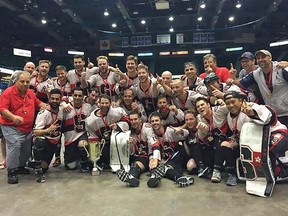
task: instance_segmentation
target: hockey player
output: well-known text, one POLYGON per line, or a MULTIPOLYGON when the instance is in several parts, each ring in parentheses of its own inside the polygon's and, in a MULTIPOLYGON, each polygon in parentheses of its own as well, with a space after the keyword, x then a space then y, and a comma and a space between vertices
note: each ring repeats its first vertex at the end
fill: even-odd
MULTIPOLYGON (((124 182, 130 187, 138 187, 140 183, 139 180, 141 173, 156 168, 160 159, 160 155, 159 146, 156 137, 150 124, 148 123, 143 123, 140 116, 139 112, 130 112, 129 117, 131 124, 131 131, 132 133, 130 139, 129 137, 129 141, 131 152, 131 167, 129 172, 127 172, 123 169, 119 169, 116 173, 119 179, 124 182)), ((164 171, 163 167, 158 167, 157 171, 159 175, 163 175, 164 171)))
POLYGON ((274 169, 276 160, 279 156, 284 155, 288 148, 288 137, 287 130, 286 126, 280 123, 277 119, 275 111, 269 107, 264 105, 259 105, 255 103, 245 103, 246 95, 240 92, 234 91, 225 94, 224 98, 226 106, 229 111, 229 113, 227 117, 227 121, 230 129, 233 133, 228 140, 221 143, 220 148, 221 159, 217 164, 215 160, 215 163, 213 174, 213 176, 216 172, 218 177, 216 182, 221 182, 221 175, 220 170, 225 159, 226 163, 227 171, 229 173, 229 177, 226 184, 229 186, 233 186, 237 185, 237 181, 235 173, 236 156, 240 155, 239 154, 239 140, 241 129, 244 123, 249 122, 254 122, 261 125, 269 124, 271 127, 271 140, 269 145, 270 151, 269 151, 273 169, 274 169))
POLYGON ((174 97, 173 101, 172 101, 175 106, 183 111, 184 111, 187 109, 195 108, 195 103, 196 99, 200 97, 204 97, 203 95, 194 91, 190 90, 185 90, 182 81, 179 79, 175 80, 174 80, 172 84, 172 89, 174 93, 174 97))
POLYGON ((89 141, 101 141, 101 140, 105 141, 105 145, 100 159, 97 164, 102 167, 110 163, 110 138, 112 130, 116 130, 127 131, 129 128, 129 120, 124 110, 120 107, 111 107, 111 99, 108 95, 102 94, 99 99, 99 108, 95 109, 86 120, 86 124, 87 130, 89 134, 89 141))
POLYGON ((161 85, 156 83, 156 79, 153 79, 153 80, 149 78, 149 73, 148 68, 147 66, 143 64, 139 64, 138 67, 138 76, 140 83, 136 86, 132 86, 131 89, 132 89, 134 94, 138 100, 142 103, 146 112, 147 116, 152 112, 156 110, 156 99, 159 94, 164 94, 165 91, 161 85))
MULTIPOLYGON (((180 147, 179 142, 184 140, 188 136, 189 132, 185 129, 182 129, 170 127, 163 127, 163 121, 159 112, 153 112, 149 117, 150 122, 154 132, 155 132, 160 147, 162 163, 164 164, 164 177, 176 182, 180 187, 185 187, 190 185, 194 183, 194 179, 191 177, 182 175, 183 171, 182 170, 182 152, 180 147)), ((161 178, 161 174, 159 177, 157 173, 153 173, 147 183, 148 186, 153 188, 158 186, 159 182, 161 178)))
POLYGON ((35 93, 37 98, 43 102, 45 103, 48 101, 48 97, 49 91, 53 88, 53 84, 51 79, 48 76, 51 64, 51 62, 47 60, 41 60, 40 59, 38 68, 39 72, 38 75, 32 78, 31 79, 29 88, 33 90, 34 90, 35 93))
MULTIPOLYGON (((196 107, 198 114, 197 135, 201 144, 203 145, 202 152, 203 160, 205 166, 209 166, 210 168, 214 168, 214 161, 219 148, 220 143, 226 139, 226 135, 228 131, 228 127, 226 119, 227 117, 228 111, 225 107, 221 107, 217 106, 211 108, 210 104, 206 98, 198 98, 196 101, 196 107)), ((213 173, 211 180, 213 182, 217 181, 216 179, 217 175, 213 173)))
POLYGON ((142 104, 135 100, 132 89, 125 89, 123 93, 122 99, 122 103, 120 105, 125 111, 127 114, 127 115, 131 113, 135 111, 142 114, 141 115, 142 122, 147 122, 147 116, 144 108, 142 104))
POLYGON ((158 112, 160 112, 162 116, 164 126, 168 126, 170 125, 174 127, 176 127, 184 124, 184 114, 182 110, 178 108, 174 105, 170 105, 166 96, 164 95, 159 95, 157 99, 157 102, 158 112))
POLYGON ((73 102, 69 103, 71 111, 64 116, 64 120, 63 131, 65 138, 65 150, 64 157, 65 167, 70 170, 75 169, 77 165, 77 161, 80 159, 81 166, 82 172, 86 172, 90 171, 90 162, 87 157, 88 136, 87 138, 85 121, 86 117, 90 115, 91 111, 91 104, 83 103, 84 93, 82 89, 77 86, 73 91, 72 98, 73 96, 73 102))
POLYGON ((33 150, 34 160, 34 164, 36 179, 37 182, 41 183, 45 182, 45 177, 42 170, 47 171, 50 163, 56 150, 57 144, 60 142, 62 122, 63 122, 63 110, 59 109, 61 98, 61 89, 52 89, 49 94, 49 101, 50 109, 40 111, 37 116, 35 122, 33 133, 33 141, 34 145, 33 150))

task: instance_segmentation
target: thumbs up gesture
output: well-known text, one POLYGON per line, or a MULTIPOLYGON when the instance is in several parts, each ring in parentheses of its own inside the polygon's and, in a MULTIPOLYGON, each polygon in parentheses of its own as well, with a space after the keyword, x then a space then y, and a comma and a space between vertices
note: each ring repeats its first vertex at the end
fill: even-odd
POLYGON ((230 63, 230 68, 229 72, 232 78, 235 79, 236 77, 237 72, 235 68, 234 70, 234 67, 232 63, 230 63))
POLYGON ((90 63, 90 58, 88 56, 87 65, 88 69, 92 69, 94 66, 94 65, 91 61, 90 63))

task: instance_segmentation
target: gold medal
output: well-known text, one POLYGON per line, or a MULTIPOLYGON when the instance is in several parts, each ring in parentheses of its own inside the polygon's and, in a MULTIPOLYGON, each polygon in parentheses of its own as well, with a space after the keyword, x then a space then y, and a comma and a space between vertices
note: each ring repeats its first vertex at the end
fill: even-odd
POLYGON ((271 98, 272 95, 270 91, 267 93, 267 97, 270 98, 271 98))
POLYGON ((206 139, 210 142, 211 142, 215 139, 211 136, 210 136, 206 139))

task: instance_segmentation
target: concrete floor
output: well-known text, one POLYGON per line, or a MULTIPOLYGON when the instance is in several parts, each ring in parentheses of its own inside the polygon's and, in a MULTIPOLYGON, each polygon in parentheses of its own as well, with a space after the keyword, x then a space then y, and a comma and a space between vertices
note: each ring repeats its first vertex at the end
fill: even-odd
POLYGON ((201 179, 195 176, 195 184, 186 188, 180 188, 171 181, 163 178, 160 187, 152 189, 147 187, 146 183, 148 178, 145 174, 141 176, 140 188, 129 188, 117 178, 115 174, 105 171, 99 176, 91 176, 86 173, 81 173, 78 171, 66 171, 63 165, 57 168, 51 168, 46 175, 46 182, 42 184, 35 182, 33 174, 27 175, 21 175, 19 184, 15 185, 11 185, 7 184, 7 177, 6 170, 0 171, 0 199, 1 205, 0 216, 13 216, 17 215, 26 216, 31 215, 44 216, 66 216, 70 215, 85 216, 93 215, 104 216, 120 216, 124 215, 151 216, 157 215, 161 216, 200 215, 238 215, 251 215, 255 216, 272 215, 279 216, 288 214, 288 182, 277 184, 271 198, 264 198, 248 195, 245 191, 245 183, 238 184, 236 187, 227 187, 223 181, 218 184, 211 183, 209 180, 201 179))

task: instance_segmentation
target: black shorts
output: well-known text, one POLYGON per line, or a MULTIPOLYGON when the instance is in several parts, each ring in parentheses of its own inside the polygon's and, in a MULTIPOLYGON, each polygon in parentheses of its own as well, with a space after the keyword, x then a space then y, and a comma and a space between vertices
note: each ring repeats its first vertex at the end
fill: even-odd
POLYGON ((69 145, 65 146, 64 159, 65 163, 67 164, 75 161, 80 160, 80 153, 78 145, 81 140, 84 140, 88 142, 88 138, 86 133, 82 135, 81 135, 77 140, 73 142, 69 145))

